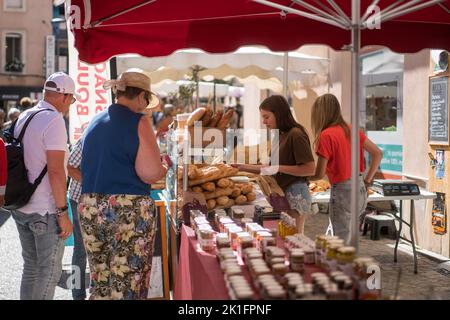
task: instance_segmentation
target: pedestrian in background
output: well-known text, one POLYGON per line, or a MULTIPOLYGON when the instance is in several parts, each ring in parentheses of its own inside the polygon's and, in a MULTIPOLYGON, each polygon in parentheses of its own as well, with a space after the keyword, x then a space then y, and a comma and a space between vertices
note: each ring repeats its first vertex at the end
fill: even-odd
POLYGON ((19 117, 14 129, 14 136, 18 137, 25 123, 30 116, 34 116, 27 128, 22 141, 24 148, 24 160, 28 173, 28 181, 35 181, 39 175, 46 171, 42 170, 47 166, 47 171, 28 203, 24 206, 11 212, 17 226, 21 243, 24 263, 20 294, 20 298, 26 300, 46 300, 53 299, 56 286, 62 272, 62 259, 64 251, 64 242, 72 232, 72 224, 69 218, 66 195, 66 172, 68 151, 66 142, 67 138, 62 115, 68 110, 71 104, 75 102, 75 83, 68 75, 60 72, 51 75, 44 84, 44 99, 36 106, 23 112, 19 117))
POLYGON ((81 195, 81 169, 80 171, 82 152, 82 138, 73 146, 69 156, 67 169, 69 177, 71 178, 69 186, 69 199, 72 215, 73 224, 74 246, 72 260, 73 273, 72 276, 79 276, 79 279, 76 279, 75 284, 80 286, 72 289, 72 296, 74 300, 82 300, 86 299, 86 286, 85 281, 87 260, 86 253, 81 232, 78 209, 78 205, 81 195))

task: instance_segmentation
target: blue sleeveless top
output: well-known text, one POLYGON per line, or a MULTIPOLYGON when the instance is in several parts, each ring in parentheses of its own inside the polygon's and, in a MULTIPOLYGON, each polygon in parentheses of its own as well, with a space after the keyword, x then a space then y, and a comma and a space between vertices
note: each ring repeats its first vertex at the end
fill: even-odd
POLYGON ((112 104, 109 108, 95 116, 90 123, 83 136, 83 146, 81 166, 82 182, 82 193, 117 194, 144 195, 149 195, 149 185, 143 182, 138 176, 135 170, 135 161, 137 154, 139 144, 138 131, 138 124, 142 115, 134 112, 119 104, 112 104))

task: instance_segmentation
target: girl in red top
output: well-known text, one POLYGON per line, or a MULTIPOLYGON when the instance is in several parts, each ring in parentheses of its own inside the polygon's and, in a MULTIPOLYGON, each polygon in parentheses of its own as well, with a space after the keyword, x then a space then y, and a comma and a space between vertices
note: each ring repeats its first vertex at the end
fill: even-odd
MULTIPOLYGON (((338 236, 348 244, 350 243, 351 207, 351 144, 350 127, 343 119, 338 99, 333 94, 326 94, 317 98, 312 109, 311 122, 315 140, 314 144, 318 160, 314 177, 310 180, 317 180, 322 178, 326 174, 332 186, 331 190, 329 210, 330 217, 330 221, 333 227, 334 235, 338 236)), ((367 192, 366 187, 371 184, 382 158, 382 151, 360 131, 360 181, 359 210, 360 214, 364 212, 367 199, 367 192), (371 157, 371 162, 367 174, 363 180, 363 174, 365 170, 364 163, 363 149, 367 151, 371 157)))
POLYGON ((4 197, 6 188, 7 176, 7 162, 6 151, 4 143, 2 139, 0 137, 0 206, 1 208, 4 204, 4 197))

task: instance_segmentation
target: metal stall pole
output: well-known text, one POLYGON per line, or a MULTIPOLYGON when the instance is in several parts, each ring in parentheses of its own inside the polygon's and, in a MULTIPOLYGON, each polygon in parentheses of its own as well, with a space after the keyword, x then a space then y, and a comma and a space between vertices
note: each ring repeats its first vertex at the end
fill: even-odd
POLYGON ((283 58, 283 95, 288 101, 288 64, 289 60, 288 52, 285 52, 283 58))
POLYGON ((360 63, 359 56, 360 44, 360 0, 352 0, 352 30, 351 57, 352 62, 351 79, 351 94, 352 98, 351 105, 351 122, 352 126, 351 135, 351 161, 352 174, 351 177, 351 212, 352 216, 351 237, 351 243, 356 248, 356 252, 359 252, 359 191, 360 187, 359 178, 360 171, 359 146, 359 89, 360 63))

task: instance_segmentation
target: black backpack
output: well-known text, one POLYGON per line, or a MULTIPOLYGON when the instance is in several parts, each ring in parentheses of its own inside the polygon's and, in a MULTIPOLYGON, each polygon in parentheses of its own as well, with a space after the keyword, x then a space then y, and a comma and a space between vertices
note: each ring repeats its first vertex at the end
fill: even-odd
POLYGON ((25 165, 24 158, 24 148, 22 141, 26 130, 33 117, 40 112, 52 109, 43 109, 33 113, 29 116, 21 130, 18 138, 14 138, 14 131, 17 121, 15 121, 8 130, 4 132, 8 166, 8 174, 6 187, 5 202, 4 208, 8 210, 14 210, 22 207, 28 203, 31 197, 47 172, 47 164, 33 184, 28 181, 28 171, 25 165))

